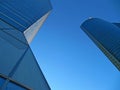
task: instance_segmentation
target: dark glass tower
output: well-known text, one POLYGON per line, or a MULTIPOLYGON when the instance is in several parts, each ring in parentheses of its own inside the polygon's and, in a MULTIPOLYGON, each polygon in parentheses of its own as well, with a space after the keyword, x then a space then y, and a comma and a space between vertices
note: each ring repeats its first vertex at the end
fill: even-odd
POLYGON ((49 0, 0 0, 0 90, 50 90, 50 88, 43 74, 42 73, 40 68, 33 54, 29 45, 32 40, 36 34, 39 30, 43 23, 46 19, 50 12, 52 8, 49 0))
POLYGON ((110 23, 106 21, 96 18, 92 18, 90 19, 89 19, 84 22, 83 23, 81 26, 82 29, 93 41, 102 51, 109 59, 118 69, 119 71, 120 69, 120 24, 118 23, 110 23))

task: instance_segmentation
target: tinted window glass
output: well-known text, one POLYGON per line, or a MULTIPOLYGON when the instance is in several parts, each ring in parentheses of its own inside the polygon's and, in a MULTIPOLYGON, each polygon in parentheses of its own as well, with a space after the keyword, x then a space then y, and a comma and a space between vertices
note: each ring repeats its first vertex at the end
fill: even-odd
POLYGON ((9 83, 8 84, 6 88, 6 90, 28 90, 24 88, 23 87, 19 86, 18 85, 11 82, 9 83))

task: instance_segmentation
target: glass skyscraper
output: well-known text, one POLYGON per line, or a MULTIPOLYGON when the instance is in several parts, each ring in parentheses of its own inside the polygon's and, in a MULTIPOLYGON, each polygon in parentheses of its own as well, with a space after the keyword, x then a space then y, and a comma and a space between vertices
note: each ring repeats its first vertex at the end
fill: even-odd
POLYGON ((33 54, 29 45, 32 40, 36 34, 39 30, 45 20, 49 14, 52 8, 49 0, 0 0, 0 90, 50 90, 50 88, 33 54))
POLYGON ((119 71, 120 69, 120 24, 118 23, 112 23, 105 21, 101 19, 95 18, 91 18, 89 19, 84 22, 83 23, 81 26, 82 29, 93 41, 102 51, 109 59, 118 69, 119 71))

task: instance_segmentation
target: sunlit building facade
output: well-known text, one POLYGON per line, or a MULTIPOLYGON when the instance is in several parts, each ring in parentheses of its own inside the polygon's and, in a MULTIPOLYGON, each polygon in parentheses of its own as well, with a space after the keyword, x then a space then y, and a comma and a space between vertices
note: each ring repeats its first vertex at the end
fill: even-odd
POLYGON ((36 34, 39 30, 43 23, 49 15, 52 8, 49 0, 0 0, 0 90, 50 90, 50 88, 33 54, 29 45, 30 43, 33 39, 36 34))
POLYGON ((81 26, 82 29, 92 40, 102 51, 109 59, 118 69, 119 71, 120 69, 120 24, 118 23, 112 23, 105 21, 101 19, 95 18, 91 18, 89 19, 84 22, 83 23, 81 26))

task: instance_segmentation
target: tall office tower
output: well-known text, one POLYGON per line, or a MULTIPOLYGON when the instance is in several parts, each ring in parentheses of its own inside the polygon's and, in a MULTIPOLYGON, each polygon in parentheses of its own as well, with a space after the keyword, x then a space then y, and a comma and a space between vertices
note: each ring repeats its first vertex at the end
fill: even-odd
POLYGON ((49 14, 52 8, 49 0, 0 0, 0 90, 50 90, 50 88, 43 74, 42 73, 40 68, 33 54, 29 45, 33 38, 36 34, 43 23, 49 14))
POLYGON ((120 69, 120 24, 118 23, 110 23, 106 21, 96 18, 93 18, 89 19, 84 22, 83 23, 81 26, 81 27, 83 30, 93 41, 102 51, 109 59, 118 69, 119 71, 120 69))

